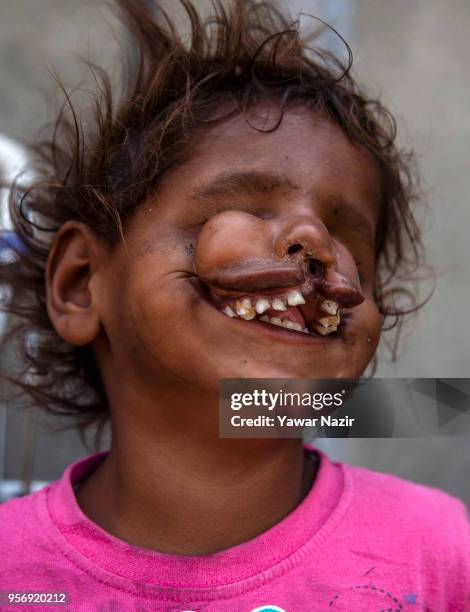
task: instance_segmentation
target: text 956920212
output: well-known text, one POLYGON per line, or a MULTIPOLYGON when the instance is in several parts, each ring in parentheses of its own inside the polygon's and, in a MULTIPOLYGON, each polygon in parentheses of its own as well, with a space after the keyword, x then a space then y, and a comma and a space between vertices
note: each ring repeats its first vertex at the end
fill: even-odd
POLYGON ((33 606, 36 605, 66 605, 68 602, 68 598, 67 593, 35 592, 27 592, 17 590, 19 591, 13 591, 0 593, 0 605, 4 606, 27 605, 33 606))

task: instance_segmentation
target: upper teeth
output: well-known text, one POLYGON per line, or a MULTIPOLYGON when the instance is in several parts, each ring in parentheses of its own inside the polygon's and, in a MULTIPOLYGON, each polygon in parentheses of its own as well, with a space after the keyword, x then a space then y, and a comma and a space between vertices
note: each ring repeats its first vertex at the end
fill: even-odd
POLYGON ((336 302, 332 300, 324 299, 320 304, 320 309, 325 312, 331 315, 336 315, 338 311, 339 307, 337 303, 336 302))
POLYGON ((251 300, 248 298, 244 298, 236 301, 236 311, 239 316, 246 320, 250 320, 254 318, 256 314, 254 309, 251 304, 251 300))
POLYGON ((285 301, 281 298, 274 298, 272 302, 272 307, 274 310, 283 311, 287 309, 287 307, 285 301))
POLYGON ((255 307, 255 309, 258 314, 262 314, 263 313, 270 308, 270 304, 268 299, 263 298, 261 298, 257 300, 255 307))
POLYGON ((305 300, 299 290, 292 290, 287 296, 287 302, 290 306, 294 306, 302 304, 305 304, 305 300))
MULTIPOLYGON (((235 301, 235 304, 225 306, 223 312, 230 317, 240 317, 245 320, 253 320, 258 314, 260 320, 271 324, 306 333, 309 333, 308 328, 303 328, 301 324, 290 320, 278 317, 273 317, 263 314, 270 309, 281 311, 287 310, 289 306, 294 306, 305 304, 305 300, 302 294, 299 290, 295 289, 290 291, 287 295, 277 296, 270 300, 268 296, 261 297, 253 301, 248 297, 240 298, 235 301)), ((319 317, 314 323, 313 328, 322 335, 326 335, 336 331, 340 322, 339 310, 339 306, 334 300, 323 299, 319 305, 320 310, 330 316, 319 317)))

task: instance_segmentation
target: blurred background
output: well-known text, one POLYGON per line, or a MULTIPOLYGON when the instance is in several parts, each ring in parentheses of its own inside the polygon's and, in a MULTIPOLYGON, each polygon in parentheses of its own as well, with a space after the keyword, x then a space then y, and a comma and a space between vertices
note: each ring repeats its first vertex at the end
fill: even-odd
MULTIPOLYGON (((418 155, 426 198, 433 213, 427 217, 425 241, 429 261, 437 272, 437 289, 431 302, 405 330, 398 360, 393 364, 381 350, 377 375, 388 377, 469 377, 470 368, 470 217, 468 182, 470 174, 470 114, 469 110, 470 4, 467 0, 315 0, 286 0, 281 4, 294 16, 304 12, 300 23, 307 28, 313 21, 307 14, 315 15, 332 24, 353 47, 355 72, 372 93, 383 99, 398 119, 401 144, 412 146, 418 155)), ((104 0, 0 0, 0 172, 18 168, 24 161, 18 142, 32 139, 43 123, 54 118, 50 102, 56 89, 50 71, 57 71, 69 87, 85 81, 89 76, 76 57, 84 56, 112 70, 117 64, 116 24, 104 0)), ((440 488, 463 499, 470 506, 470 434, 450 438, 322 440, 317 443, 335 459, 391 473, 440 488)), ((6 398, 0 407, 0 499, 26 492, 59 477, 67 464, 89 453, 75 432, 52 432, 49 421, 11 401, 7 388, 0 395, 6 398)), ((336 37, 325 33, 323 44, 344 55, 344 49, 336 37)), ((0 353, 0 366, 13 356, 0 353)), ((0 318, 0 332, 9 323, 0 318)), ((206 0, 195 0, 204 9, 206 0)), ((177 2, 165 2, 171 9, 177 2)))

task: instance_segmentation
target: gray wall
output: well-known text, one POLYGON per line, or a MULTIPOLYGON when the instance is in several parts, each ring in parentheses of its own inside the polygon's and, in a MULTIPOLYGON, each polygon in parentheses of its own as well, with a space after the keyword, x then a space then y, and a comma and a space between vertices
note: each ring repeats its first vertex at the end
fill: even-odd
MULTIPOLYGON (((393 0, 362 0, 327 3, 297 0, 295 4, 303 10, 335 18, 340 31, 346 33, 354 53, 356 72, 386 102, 397 117, 403 145, 413 147, 419 159, 426 199, 431 211, 424 219, 426 228, 425 243, 429 262, 437 274, 437 285, 432 300, 403 332, 398 360, 392 364, 382 350, 377 375, 388 377, 468 377, 470 373, 470 274, 470 243, 468 239, 470 227, 470 209, 468 179, 470 168, 470 116, 468 104, 470 93, 470 73, 467 61, 470 56, 470 3, 466 0, 393 0)), ((470 438, 468 434, 457 437, 422 440, 358 440, 324 441, 325 446, 337 458, 440 487, 470 502, 470 438)))
MULTIPOLYGON (((426 244, 430 262, 437 272, 438 284, 433 300, 404 332, 401 355, 395 364, 381 354, 378 373, 383 376, 428 377, 467 377, 470 369, 469 332, 470 287, 469 244, 470 218, 467 183, 469 175, 470 116, 468 110, 470 83, 467 61, 470 56, 470 2, 465 0, 350 0, 292 0, 288 3, 293 14, 300 10, 329 20, 345 35, 354 50, 356 71, 362 80, 386 101, 398 117, 403 145, 412 145, 418 154, 429 204, 433 211, 427 222, 426 244)), ((44 0, 0 0, 0 132, 18 139, 29 137, 51 113, 38 89, 51 90, 51 78, 46 69, 54 65, 71 85, 85 77, 85 72, 71 56, 76 53, 113 66, 112 20, 102 1, 44 0)), ((470 502, 469 472, 470 468, 469 435, 450 439, 414 440, 331 440, 321 443, 334 457, 440 487, 470 502)), ((34 479, 55 479, 70 460, 86 452, 75 435, 39 433, 36 437, 31 463, 34 479)), ((18 478, 27 458, 22 460, 18 441, 29 432, 21 415, 8 415, 6 478, 18 478)), ((328 35, 324 42, 339 49, 338 41, 328 35)), ((301 23, 309 24, 306 16, 301 23)))

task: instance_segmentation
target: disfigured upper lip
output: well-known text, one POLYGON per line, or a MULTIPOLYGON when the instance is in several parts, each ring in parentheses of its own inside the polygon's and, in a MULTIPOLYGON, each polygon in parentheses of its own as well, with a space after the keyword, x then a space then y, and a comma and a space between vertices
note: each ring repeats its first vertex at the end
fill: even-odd
POLYGON ((316 333, 324 336, 337 332, 341 320, 339 306, 334 300, 326 299, 318 294, 303 294, 299 288, 291 288, 287 290, 279 289, 275 292, 265 293, 259 292, 248 295, 228 296, 222 297, 212 294, 214 303, 223 313, 232 318, 240 318, 247 321, 256 319, 269 324, 286 328, 293 331, 309 334, 316 333))
POLYGON ((305 281, 305 273, 303 269, 296 265, 286 264, 278 264, 267 267, 265 263, 249 262, 245 267, 230 268, 219 271, 209 284, 213 285, 225 291, 232 292, 245 293, 256 292, 273 289, 280 289, 299 286, 305 281))
POLYGON ((240 318, 247 321, 256 320, 290 329, 292 331, 324 336, 337 332, 341 322, 341 308, 353 308, 365 300, 358 287, 349 279, 332 266, 326 268, 323 275, 318 277, 305 265, 288 261, 249 260, 235 267, 215 268, 208 274, 203 275, 200 279, 208 289, 212 301, 223 313, 232 318, 240 318))

